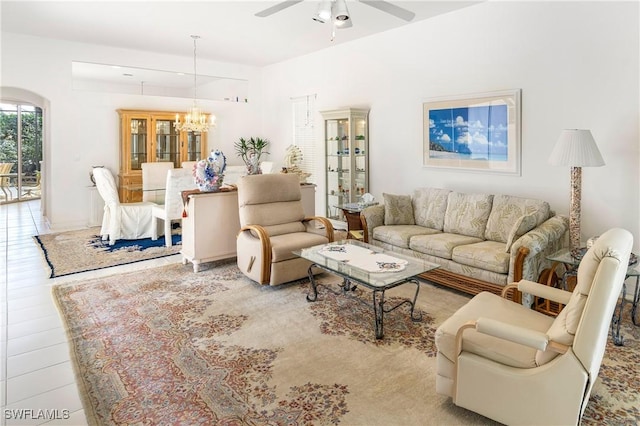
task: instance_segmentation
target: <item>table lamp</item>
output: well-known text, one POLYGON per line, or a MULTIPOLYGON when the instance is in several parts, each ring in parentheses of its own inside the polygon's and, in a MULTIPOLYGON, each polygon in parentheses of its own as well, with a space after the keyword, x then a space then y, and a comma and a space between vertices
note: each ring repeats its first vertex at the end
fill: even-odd
POLYGON ((582 167, 602 166, 605 164, 590 130, 572 129, 565 129, 561 133, 549 158, 549 164, 556 166, 571 166, 571 184, 570 217, 569 229, 570 235, 570 245, 572 251, 580 248, 581 183, 582 167))

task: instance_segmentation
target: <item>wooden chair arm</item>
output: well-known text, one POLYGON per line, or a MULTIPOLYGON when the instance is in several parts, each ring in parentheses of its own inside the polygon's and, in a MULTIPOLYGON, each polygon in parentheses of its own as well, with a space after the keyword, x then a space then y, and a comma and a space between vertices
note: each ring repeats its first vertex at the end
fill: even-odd
POLYGON ((254 239, 256 234, 259 239, 261 246, 261 252, 263 261, 261 267, 261 274, 260 284, 268 284, 270 281, 270 277, 272 257, 272 247, 269 235, 264 227, 255 224, 253 225, 247 225, 241 228, 238 235, 242 233, 249 233, 254 239))
POLYGON ((507 299, 514 300, 515 295, 519 292, 517 283, 512 283, 507 285, 503 288, 501 293, 501 297, 507 299))
POLYGON ((318 216, 310 216, 312 217, 307 217, 302 220, 305 222, 316 220, 322 223, 325 228, 326 233, 326 237, 329 239, 329 243, 334 241, 334 229, 330 220, 324 217, 318 216))

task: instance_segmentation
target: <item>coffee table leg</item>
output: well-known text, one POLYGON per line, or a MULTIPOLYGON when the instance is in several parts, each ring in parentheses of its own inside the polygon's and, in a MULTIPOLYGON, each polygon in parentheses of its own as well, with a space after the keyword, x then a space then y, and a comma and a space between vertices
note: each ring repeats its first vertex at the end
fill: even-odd
POLYGON ((350 281, 349 279, 345 278, 343 278, 343 282, 340 286, 342 289, 344 294, 345 293, 349 291, 355 291, 357 286, 350 281))
POLYGON ((313 293, 311 297, 308 293, 305 299, 309 302, 313 302, 317 300, 318 293, 314 275, 312 271, 312 268, 316 265, 314 264, 313 264, 309 266, 308 273, 311 286, 312 293, 313 293))
POLYGON ((422 320, 422 312, 419 312, 419 315, 415 316, 415 308, 418 296, 419 295, 420 283, 418 280, 412 279, 409 281, 413 283, 416 285, 416 291, 414 296, 413 301, 411 304, 410 316, 413 322, 418 322, 422 320))
POLYGON ((375 329, 375 333, 376 339, 382 339, 383 337, 384 296, 384 290, 380 291, 373 290, 373 305, 374 311, 375 329), (380 293, 380 297, 378 297, 378 293, 380 293))

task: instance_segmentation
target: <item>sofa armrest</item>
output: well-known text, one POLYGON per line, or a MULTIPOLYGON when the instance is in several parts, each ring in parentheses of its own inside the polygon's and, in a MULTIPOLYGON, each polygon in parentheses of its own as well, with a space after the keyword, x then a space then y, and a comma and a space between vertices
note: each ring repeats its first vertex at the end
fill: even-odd
MULTIPOLYGON (((550 218, 537 227, 528 232, 515 241, 511 248, 509 276, 507 282, 516 282, 522 279, 530 281, 537 282, 540 274, 544 269, 550 267, 551 263, 546 257, 567 246, 568 242, 568 218, 565 216, 557 215, 550 218), (528 254, 524 258, 520 267, 516 263, 517 256, 521 248, 528 249, 528 254), (522 273, 519 277, 514 276, 514 272, 517 268, 522 273)), ((533 302, 532 296, 525 294, 522 303, 527 306, 531 306, 533 302)))
POLYGON ((365 207, 360 214, 361 219, 365 236, 365 242, 372 243, 373 239, 372 237, 374 228, 380 226, 384 225, 384 216, 385 208, 383 204, 379 204, 373 206, 365 207))

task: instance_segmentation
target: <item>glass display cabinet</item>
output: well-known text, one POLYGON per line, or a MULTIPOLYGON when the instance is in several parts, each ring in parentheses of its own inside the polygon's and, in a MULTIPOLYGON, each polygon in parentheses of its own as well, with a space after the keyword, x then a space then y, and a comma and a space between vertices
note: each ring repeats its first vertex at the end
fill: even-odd
POLYGON ((325 111, 321 112, 324 122, 324 130, 326 154, 326 217, 335 221, 346 222, 342 208, 346 206, 360 202, 362 195, 369 192, 368 139, 368 109, 346 108, 348 109, 325 111))
POLYGON ((118 110, 120 121, 120 166, 118 180, 120 202, 136 202, 142 200, 142 163, 146 162, 167 161, 172 162, 175 168, 180 168, 183 161, 196 161, 205 157, 207 153, 206 133, 182 132, 177 131, 173 125, 177 112, 140 111, 130 110, 118 110))

